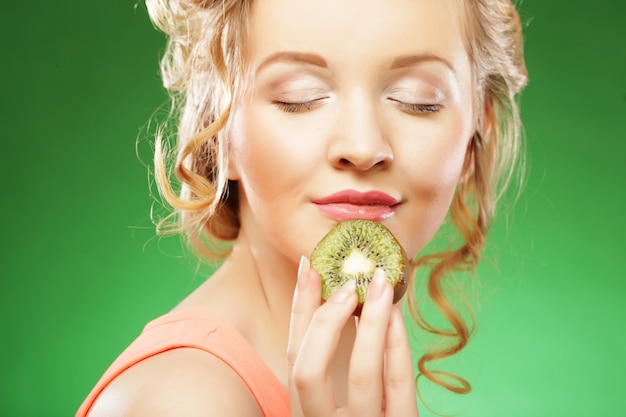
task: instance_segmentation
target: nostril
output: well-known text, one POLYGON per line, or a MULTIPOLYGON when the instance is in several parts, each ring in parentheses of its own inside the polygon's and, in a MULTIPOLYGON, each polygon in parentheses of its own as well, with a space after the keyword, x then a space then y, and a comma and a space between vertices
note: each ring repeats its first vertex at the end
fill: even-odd
POLYGON ((355 159, 351 158, 341 158, 336 161, 336 167, 343 169, 348 169, 367 170, 385 168, 390 160, 390 158, 362 159, 364 160, 355 159))

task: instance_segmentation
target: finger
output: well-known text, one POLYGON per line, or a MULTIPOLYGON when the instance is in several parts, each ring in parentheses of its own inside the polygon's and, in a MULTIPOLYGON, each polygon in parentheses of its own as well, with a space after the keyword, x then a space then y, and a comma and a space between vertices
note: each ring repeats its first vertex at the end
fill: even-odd
POLYGON ((287 362, 289 368, 293 367, 303 338, 315 311, 321 305, 321 283, 319 277, 315 272, 311 270, 309 261, 304 255, 301 259, 298 271, 297 283, 292 304, 288 345, 287 354, 287 362))
POLYGON ((352 413, 359 416, 380 415, 382 409, 384 353, 385 342, 393 296, 392 286, 387 282, 383 269, 377 269, 368 290, 361 314, 356 338, 350 362, 348 385, 348 405, 352 413))
POLYGON ((297 391, 302 411, 308 417, 326 417, 335 413, 336 405, 332 384, 329 379, 329 367, 334 357, 342 331, 355 308, 357 303, 357 298, 354 281, 350 281, 339 290, 325 303, 317 309, 312 318, 307 331, 303 339, 293 370, 293 384, 297 391))
POLYGON ((403 319, 402 314, 398 308, 394 306, 391 313, 385 345, 385 355, 386 359, 384 377, 384 384, 386 409, 385 416, 393 417, 406 416, 417 416, 418 414, 416 395, 416 388, 414 376, 414 370, 410 346, 403 319))
POLYGON ((303 339, 309 324, 315 311, 321 305, 321 284, 318 276, 310 268, 309 260, 304 255, 301 259, 298 274, 296 287, 292 304, 292 309, 290 321, 290 327, 287 351, 288 381, 288 388, 290 399, 291 417, 303 416, 298 398, 298 394, 293 382, 293 370, 299 351, 303 339))

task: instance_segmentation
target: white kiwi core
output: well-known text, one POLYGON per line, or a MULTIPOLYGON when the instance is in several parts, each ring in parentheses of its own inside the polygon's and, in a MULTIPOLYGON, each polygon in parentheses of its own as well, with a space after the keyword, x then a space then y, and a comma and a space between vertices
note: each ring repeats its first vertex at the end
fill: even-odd
POLYGON ((343 273, 349 275, 357 275, 363 273, 369 273, 375 269, 375 264, 373 260, 364 255, 361 251, 357 250, 352 250, 350 254, 346 257, 343 263, 342 270, 343 273))

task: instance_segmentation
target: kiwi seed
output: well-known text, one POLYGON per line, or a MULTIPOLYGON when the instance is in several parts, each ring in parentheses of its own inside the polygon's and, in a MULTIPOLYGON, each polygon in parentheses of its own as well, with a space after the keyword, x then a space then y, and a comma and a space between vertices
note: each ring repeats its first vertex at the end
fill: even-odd
POLYGON ((381 267, 386 273, 386 278, 394 288, 394 304, 404 295, 407 286, 406 257, 401 247, 395 238, 385 226, 378 222, 360 219, 339 222, 316 246, 311 256, 311 266, 315 269, 322 279, 322 297, 325 301, 349 280, 355 280, 358 299, 358 305, 354 314, 359 315, 366 296, 368 286, 372 279, 376 269, 381 267))

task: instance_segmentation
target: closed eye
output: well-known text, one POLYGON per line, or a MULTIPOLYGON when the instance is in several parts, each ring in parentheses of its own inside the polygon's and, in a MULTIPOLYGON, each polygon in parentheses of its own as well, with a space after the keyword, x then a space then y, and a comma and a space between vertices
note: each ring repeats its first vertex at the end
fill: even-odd
POLYGON ((420 115, 425 115, 439 112, 443 107, 443 105, 436 103, 409 103, 398 100, 397 99, 389 98, 399 109, 409 114, 420 115))
POLYGON ((299 113, 306 112, 312 110, 318 106, 326 97, 324 97, 302 102, 288 102, 276 100, 272 102, 280 110, 287 113, 299 113))
POLYGON ((310 101, 306 102, 298 103, 276 101, 272 103, 277 106, 281 111, 288 113, 298 113, 307 111, 311 110, 314 104, 314 101, 310 101))

